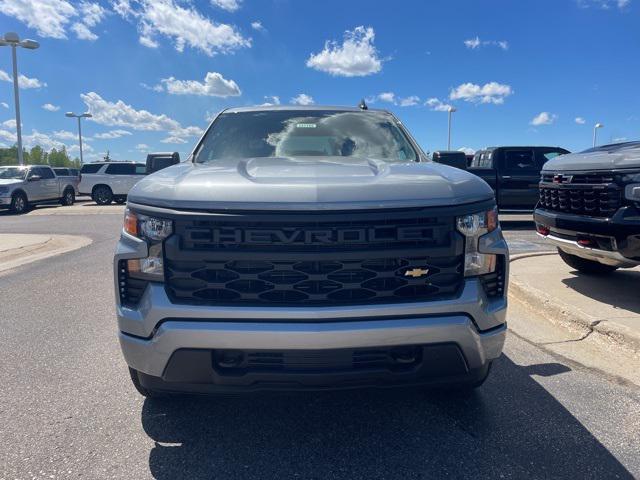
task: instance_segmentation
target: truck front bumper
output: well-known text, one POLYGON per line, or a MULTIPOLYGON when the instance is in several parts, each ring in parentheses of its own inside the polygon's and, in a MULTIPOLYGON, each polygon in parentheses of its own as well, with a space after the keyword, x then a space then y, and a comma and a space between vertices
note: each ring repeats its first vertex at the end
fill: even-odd
MULTIPOLYGON (((484 378, 492 361, 500 356, 506 336, 508 257, 507 247, 499 230, 486 239, 485 249, 504 256, 504 295, 488 298, 479 278, 467 278, 457 298, 409 303, 319 307, 215 306, 175 304, 171 302, 162 283, 149 282, 135 308, 121 304, 118 293, 118 279, 116 274, 116 307, 120 342, 127 365, 136 371, 143 386, 157 390, 207 392, 285 389, 290 390, 473 382, 484 378)), ((120 260, 145 257, 147 252, 145 243, 123 234, 117 248, 114 263, 117 272, 120 260)))
POLYGON ((538 207, 534 212, 534 220, 537 227, 538 235, 567 253, 608 265, 625 268, 640 265, 640 213, 635 207, 622 207, 612 218, 604 218, 590 217, 550 211, 538 207))

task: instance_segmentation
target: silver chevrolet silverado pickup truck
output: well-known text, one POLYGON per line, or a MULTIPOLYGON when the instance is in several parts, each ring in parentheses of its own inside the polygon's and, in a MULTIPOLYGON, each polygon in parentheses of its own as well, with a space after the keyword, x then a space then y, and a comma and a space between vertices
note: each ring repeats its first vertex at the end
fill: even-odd
POLYGON ((75 200, 77 181, 74 177, 57 176, 51 167, 44 165, 30 165, 28 166, 0 166, 0 208, 9 208, 13 213, 20 214, 28 210, 31 205, 58 202, 64 205, 72 205, 75 200))
POLYGON ((389 112, 343 107, 269 107, 226 109, 215 118, 186 163, 170 167, 141 180, 129 193, 123 229, 114 258, 116 301, 120 343, 135 387, 145 396, 179 392, 211 393, 282 389, 315 389, 428 385, 476 388, 487 378, 492 361, 501 355, 506 331, 508 250, 500 228, 492 189, 481 179, 461 170, 430 162, 402 124, 389 112))

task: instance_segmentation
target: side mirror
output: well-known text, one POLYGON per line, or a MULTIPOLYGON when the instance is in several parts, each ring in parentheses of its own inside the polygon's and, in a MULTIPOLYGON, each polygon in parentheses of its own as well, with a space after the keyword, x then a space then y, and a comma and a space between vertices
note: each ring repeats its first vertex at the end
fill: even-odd
POLYGON ((34 175, 29 176, 28 181, 31 182, 35 181, 39 181, 41 180, 41 176, 37 175, 34 174, 34 175))

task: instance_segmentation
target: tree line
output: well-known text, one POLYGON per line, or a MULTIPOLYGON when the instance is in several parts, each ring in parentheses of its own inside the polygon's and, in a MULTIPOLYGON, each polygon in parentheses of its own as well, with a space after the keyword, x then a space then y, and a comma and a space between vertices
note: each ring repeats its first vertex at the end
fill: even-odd
MULTIPOLYGON (((68 153, 65 146, 59 149, 53 148, 47 152, 41 146, 37 145, 28 150, 23 148, 23 157, 25 165, 48 165, 52 167, 63 167, 80 168, 80 158, 71 158, 68 153)), ((0 165, 18 165, 18 150, 16 145, 8 148, 0 148, 0 165)))

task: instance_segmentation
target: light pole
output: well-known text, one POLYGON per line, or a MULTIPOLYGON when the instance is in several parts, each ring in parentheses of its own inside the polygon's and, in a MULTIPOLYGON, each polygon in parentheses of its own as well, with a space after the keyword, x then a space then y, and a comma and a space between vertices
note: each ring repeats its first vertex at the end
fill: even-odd
POLYGON ((597 129, 604 127, 604 125, 600 123, 596 123, 594 127, 593 134, 593 147, 596 147, 597 133, 597 129))
POLYGON ((83 151, 82 143, 81 120, 83 118, 89 118, 93 115, 89 113, 76 114, 72 112, 67 112, 64 116, 72 118, 77 118, 78 126, 79 147, 80 151, 80 166, 84 165, 83 164, 83 151))
POLYGON ((448 145, 447 150, 450 151, 451 149, 451 127, 452 113, 457 111, 456 107, 450 106, 448 109, 448 145))
POLYGON ((24 165, 21 130, 21 124, 19 100, 19 83, 17 65, 17 55, 16 51, 17 47, 20 47, 33 50, 39 48, 39 43, 33 40, 28 39, 20 41, 18 34, 12 32, 8 32, 0 40, 0 46, 10 46, 12 50, 13 76, 14 91, 15 107, 16 125, 18 149, 18 161, 20 165, 24 165))

